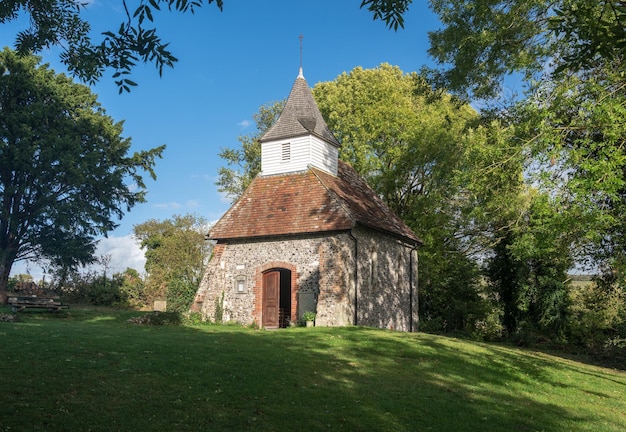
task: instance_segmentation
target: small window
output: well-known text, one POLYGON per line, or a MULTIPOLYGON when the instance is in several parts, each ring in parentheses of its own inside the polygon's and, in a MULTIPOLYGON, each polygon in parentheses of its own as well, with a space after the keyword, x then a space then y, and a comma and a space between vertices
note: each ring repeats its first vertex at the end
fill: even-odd
POLYGON ((246 277, 247 276, 242 275, 235 277, 235 290, 237 294, 242 294, 247 292, 246 277))
POLYGON ((287 162, 290 161, 290 143, 288 142, 282 144, 282 160, 283 162, 287 162))

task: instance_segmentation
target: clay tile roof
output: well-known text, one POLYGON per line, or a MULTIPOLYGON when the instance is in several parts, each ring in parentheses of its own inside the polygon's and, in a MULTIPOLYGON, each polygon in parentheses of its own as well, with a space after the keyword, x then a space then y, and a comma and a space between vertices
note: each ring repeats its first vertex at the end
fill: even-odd
POLYGON ((209 238, 217 240, 224 239, 264 237, 348 230, 359 224, 384 232, 414 244, 422 243, 419 239, 384 203, 355 171, 346 163, 339 161, 339 169, 337 177, 312 167, 305 172, 268 176, 257 176, 240 198, 210 230, 209 238))
POLYGON ((313 134, 335 146, 340 147, 339 143, 328 127, 319 110, 314 100, 311 92, 304 77, 300 74, 297 78, 292 88, 283 110, 275 124, 266 132, 260 140, 261 142, 284 139, 310 134, 313 134))

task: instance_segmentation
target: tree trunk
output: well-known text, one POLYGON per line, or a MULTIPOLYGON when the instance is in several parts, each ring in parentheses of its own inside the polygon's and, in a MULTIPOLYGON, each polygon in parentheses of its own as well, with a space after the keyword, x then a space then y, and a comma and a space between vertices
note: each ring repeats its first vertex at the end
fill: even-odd
POLYGON ((7 266, 3 263, 0 263, 0 305, 6 304, 8 294, 7 290, 8 282, 11 266, 7 266))
POLYGON ((14 255, 10 252, 5 250, 0 261, 0 304, 6 304, 8 294, 7 290, 9 277, 14 260, 14 255))

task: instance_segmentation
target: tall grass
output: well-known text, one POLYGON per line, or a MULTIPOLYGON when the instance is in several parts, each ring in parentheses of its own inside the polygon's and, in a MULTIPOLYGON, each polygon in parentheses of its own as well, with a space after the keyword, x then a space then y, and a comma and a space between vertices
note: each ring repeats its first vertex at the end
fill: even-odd
POLYGON ((530 350, 495 344, 477 343, 426 334, 411 334, 362 328, 296 328, 277 331, 261 331, 233 326, 139 326, 126 321, 137 312, 103 311, 72 311, 55 314, 24 312, 19 323, 0 322, 0 431, 113 431, 227 431, 245 430, 264 431, 302 430, 371 431, 626 431, 626 374, 530 350))

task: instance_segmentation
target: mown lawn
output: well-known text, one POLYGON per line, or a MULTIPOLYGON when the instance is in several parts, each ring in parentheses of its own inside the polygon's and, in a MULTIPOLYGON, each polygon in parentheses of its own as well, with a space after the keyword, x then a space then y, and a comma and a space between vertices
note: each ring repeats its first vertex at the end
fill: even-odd
POLYGON ((568 360, 543 353, 496 344, 478 343, 427 334, 411 334, 362 328, 296 328, 277 331, 261 331, 233 326, 140 326, 126 321, 140 312, 70 310, 57 314, 22 312, 20 322, 0 322, 0 431, 289 431, 293 430, 326 431, 626 431, 626 373, 568 360))

